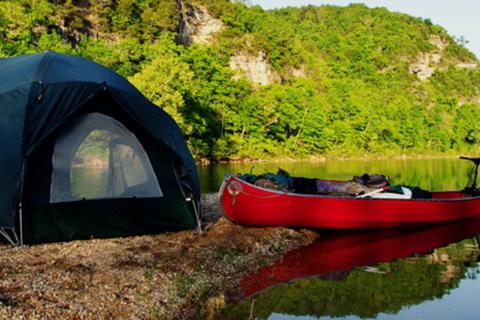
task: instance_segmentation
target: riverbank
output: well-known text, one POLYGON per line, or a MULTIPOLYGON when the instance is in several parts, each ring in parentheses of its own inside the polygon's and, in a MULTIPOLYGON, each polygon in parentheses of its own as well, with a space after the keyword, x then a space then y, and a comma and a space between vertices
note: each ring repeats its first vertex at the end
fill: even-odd
POLYGON ((225 158, 212 160, 203 158, 195 160, 198 166, 206 166, 218 164, 246 164, 265 163, 314 162, 323 162, 331 160, 342 161, 357 161, 380 160, 399 160, 422 159, 428 160, 431 159, 453 159, 457 158, 461 155, 464 156, 477 157, 479 154, 458 153, 453 154, 394 154, 390 155, 386 154, 369 154, 352 156, 338 155, 327 155, 323 156, 317 155, 302 157, 290 157, 286 156, 278 157, 268 157, 260 159, 256 158, 225 158))
POLYGON ((284 228, 245 228, 233 224, 221 216, 216 198, 214 194, 204 196, 203 205, 207 221, 204 234, 200 235, 193 231, 186 231, 149 236, 79 241, 14 248, 0 245, 0 319, 29 319, 33 318, 58 319, 192 319, 198 318, 211 319, 239 295, 238 284, 243 276, 278 259, 288 251, 311 242, 319 236, 316 232, 304 230, 292 230, 284 228))

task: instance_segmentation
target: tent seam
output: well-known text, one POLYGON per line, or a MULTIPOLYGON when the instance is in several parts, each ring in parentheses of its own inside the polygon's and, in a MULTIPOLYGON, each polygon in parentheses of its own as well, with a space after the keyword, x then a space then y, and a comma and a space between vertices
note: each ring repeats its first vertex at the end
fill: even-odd
POLYGON ((29 83, 31 87, 30 88, 24 115, 23 127, 21 141, 21 155, 20 159, 21 163, 20 182, 19 180, 16 193, 17 195, 17 200, 19 203, 22 201, 23 195, 24 181, 26 161, 25 156, 26 147, 25 144, 25 134, 28 121, 30 118, 31 109, 37 103, 31 103, 39 99, 33 97, 36 93, 32 92, 38 89, 36 85, 41 85, 41 81, 38 80, 39 76, 43 75, 47 67, 52 59, 53 59, 54 53, 48 51, 42 59, 41 59, 33 77, 33 81, 29 83))

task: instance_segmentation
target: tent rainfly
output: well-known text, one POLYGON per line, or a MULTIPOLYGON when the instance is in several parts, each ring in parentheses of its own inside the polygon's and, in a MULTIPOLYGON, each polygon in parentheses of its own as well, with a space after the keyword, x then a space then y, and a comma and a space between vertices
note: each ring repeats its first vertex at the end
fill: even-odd
POLYGON ((163 231, 200 227, 199 182, 195 164, 177 124, 166 112, 149 101, 126 80, 112 71, 93 62, 78 57, 47 52, 47 53, 0 59, 0 234, 13 244, 53 242, 94 237, 111 237, 155 233, 163 231))

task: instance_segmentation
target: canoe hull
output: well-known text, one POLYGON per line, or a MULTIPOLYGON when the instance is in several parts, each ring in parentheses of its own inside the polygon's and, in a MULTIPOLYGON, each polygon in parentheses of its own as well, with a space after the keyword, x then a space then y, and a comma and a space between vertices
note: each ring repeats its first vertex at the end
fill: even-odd
POLYGON ((433 199, 375 199, 292 194, 261 188, 245 182, 234 176, 230 176, 225 179, 220 190, 220 199, 225 215, 231 220, 241 225, 262 227, 275 226, 306 228, 345 229, 378 229, 457 221, 476 217, 480 217, 480 197, 458 198, 462 194, 458 192, 445 192, 435 193, 433 199))

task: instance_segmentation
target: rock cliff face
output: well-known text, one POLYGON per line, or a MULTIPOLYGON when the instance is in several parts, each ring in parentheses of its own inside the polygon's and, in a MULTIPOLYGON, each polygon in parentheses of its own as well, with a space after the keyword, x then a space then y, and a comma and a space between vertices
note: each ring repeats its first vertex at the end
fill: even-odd
POLYGON ((249 79, 254 83, 258 85, 268 85, 274 83, 278 83, 280 79, 279 75, 274 71, 272 67, 268 61, 268 57, 266 51, 260 51, 257 56, 251 54, 247 52, 239 52, 230 58, 230 67, 234 70, 239 70, 239 73, 234 77, 237 79, 243 76, 245 76, 249 79))
POLYGON ((410 65, 409 69, 410 73, 415 74, 422 81, 426 80, 432 76, 441 60, 444 49, 447 47, 448 43, 446 40, 438 36, 432 36, 430 39, 430 43, 434 45, 437 48, 431 52, 420 52, 417 56, 416 61, 410 65))
POLYGON ((180 41, 186 45, 194 43, 206 43, 208 44, 212 42, 214 34, 222 30, 224 26, 222 21, 211 16, 207 9, 203 7, 195 7, 189 4, 185 4, 181 1, 178 1, 177 4, 180 12, 179 35, 180 41))
POLYGON ((295 78, 302 78, 307 76, 306 73, 305 69, 303 67, 301 68, 290 68, 290 70, 288 70, 288 74, 295 78))
MULTIPOLYGON (((179 0, 177 4, 180 15, 179 30, 179 38, 180 42, 186 45, 194 43, 211 44, 214 40, 214 35, 219 32, 224 28, 223 22, 213 17, 205 7, 199 7, 187 4, 179 0)), ((241 51, 231 57, 229 64, 232 69, 238 71, 234 78, 239 79, 245 77, 252 81, 254 84, 262 86, 280 82, 280 77, 273 69, 268 60, 267 53, 263 50, 258 52, 258 55, 253 55, 246 51, 241 51)), ((291 76, 296 77, 305 76, 304 70, 291 69, 291 76)))
POLYGON ((462 69, 476 69, 478 66, 478 64, 474 62, 470 62, 468 63, 460 63, 456 65, 457 68, 462 69))

